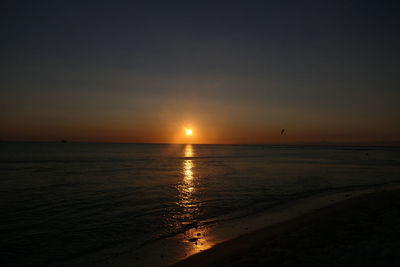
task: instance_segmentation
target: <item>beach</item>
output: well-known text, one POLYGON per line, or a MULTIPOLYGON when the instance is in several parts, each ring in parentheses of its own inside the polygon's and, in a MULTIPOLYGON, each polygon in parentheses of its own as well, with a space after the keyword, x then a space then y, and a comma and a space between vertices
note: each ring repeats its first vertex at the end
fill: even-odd
POLYGON ((192 266, 400 266, 400 189, 369 193, 354 197, 348 195, 348 199, 317 210, 288 221, 263 228, 217 245, 213 248, 192 256, 174 265, 175 267, 192 266))

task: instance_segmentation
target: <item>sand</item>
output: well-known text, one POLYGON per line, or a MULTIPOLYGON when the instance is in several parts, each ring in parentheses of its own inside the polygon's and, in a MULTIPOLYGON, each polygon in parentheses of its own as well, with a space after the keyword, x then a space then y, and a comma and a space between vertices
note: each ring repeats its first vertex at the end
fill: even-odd
POLYGON ((186 266, 194 267, 199 266, 400 266, 400 190, 391 190, 358 196, 311 212, 286 222, 270 226, 219 244, 210 249, 190 257, 174 265, 175 267, 186 266))

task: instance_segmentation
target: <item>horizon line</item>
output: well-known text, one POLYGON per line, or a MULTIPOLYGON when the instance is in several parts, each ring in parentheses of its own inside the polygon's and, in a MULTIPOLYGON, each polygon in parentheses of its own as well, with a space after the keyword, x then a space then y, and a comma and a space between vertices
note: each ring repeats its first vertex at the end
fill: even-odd
POLYGON ((64 139, 60 139, 59 141, 39 140, 0 140, 0 143, 63 143, 63 141, 67 141, 64 143, 77 143, 110 144, 138 144, 161 145, 217 145, 274 145, 278 146, 293 145, 321 145, 330 146, 328 145, 337 146, 391 146, 396 147, 400 146, 400 141, 377 141, 343 142, 326 141, 314 142, 302 142, 280 143, 178 143, 156 142, 125 142, 103 141, 71 141, 64 139))

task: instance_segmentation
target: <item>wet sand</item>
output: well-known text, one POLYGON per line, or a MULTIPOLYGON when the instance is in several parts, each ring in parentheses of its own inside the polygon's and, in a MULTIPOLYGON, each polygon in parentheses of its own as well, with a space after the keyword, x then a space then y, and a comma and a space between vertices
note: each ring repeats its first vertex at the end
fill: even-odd
POLYGON ((263 266, 400 266, 400 189, 379 192, 358 196, 341 202, 311 212, 286 222, 273 225, 219 244, 213 248, 192 256, 178 263, 173 266, 263 266))

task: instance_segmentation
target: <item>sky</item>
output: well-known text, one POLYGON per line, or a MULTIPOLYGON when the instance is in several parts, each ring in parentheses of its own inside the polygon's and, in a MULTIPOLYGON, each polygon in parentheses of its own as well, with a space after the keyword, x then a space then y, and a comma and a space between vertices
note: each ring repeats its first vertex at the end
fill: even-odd
POLYGON ((129 142, 170 143, 326 143, 395 143, 400 141, 400 16, 400 5, 393 1, 133 1, 54 1, 3 1, 0 13, 2 41, 0 45, 0 140, 48 141, 129 142), (188 137, 184 135, 184 128, 193 128, 193 135, 188 137))

